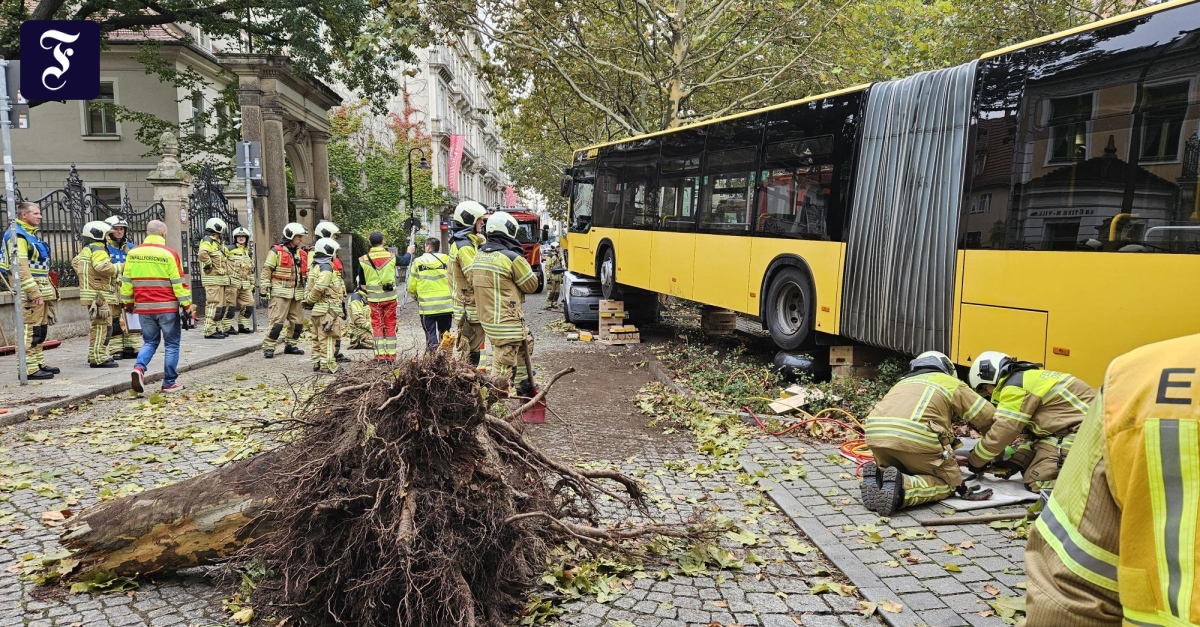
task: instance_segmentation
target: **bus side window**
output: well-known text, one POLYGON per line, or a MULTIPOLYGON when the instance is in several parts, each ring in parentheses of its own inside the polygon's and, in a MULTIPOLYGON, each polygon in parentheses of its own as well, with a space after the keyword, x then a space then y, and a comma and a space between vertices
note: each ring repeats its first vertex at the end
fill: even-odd
POLYGON ((828 221, 834 170, 832 163, 833 136, 825 136, 798 141, 770 144, 766 148, 755 226, 756 232, 760 235, 823 240, 830 239, 828 221))
POLYGON ((696 231, 696 210, 700 185, 700 165, 705 143, 704 130, 692 129, 674 133, 663 138, 659 174, 659 227, 663 230, 692 232, 696 231))
POLYGON ((750 207, 754 197, 757 165, 758 146, 708 153, 704 181, 704 193, 700 221, 701 228, 708 231, 724 233, 750 233, 750 207))

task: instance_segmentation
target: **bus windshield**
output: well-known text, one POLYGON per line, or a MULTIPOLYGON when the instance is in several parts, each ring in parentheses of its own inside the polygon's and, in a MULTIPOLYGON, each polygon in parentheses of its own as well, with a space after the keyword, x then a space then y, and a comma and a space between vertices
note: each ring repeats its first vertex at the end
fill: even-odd
POLYGON ((586 232, 590 226, 592 220, 593 204, 593 198, 595 186, 595 167, 577 168, 571 202, 569 227, 570 231, 586 232))

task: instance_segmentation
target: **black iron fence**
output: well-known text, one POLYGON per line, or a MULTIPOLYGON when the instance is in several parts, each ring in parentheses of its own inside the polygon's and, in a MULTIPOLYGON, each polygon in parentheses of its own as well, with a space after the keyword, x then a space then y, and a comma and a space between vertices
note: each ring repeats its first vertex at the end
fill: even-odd
POLYGON ((205 164, 193 182, 193 189, 189 194, 188 227, 183 233, 182 244, 185 252, 182 256, 185 262, 184 274, 188 276, 192 287, 192 299, 198 311, 203 311, 206 303, 204 290, 201 284, 201 271, 198 259, 198 246, 205 233, 205 223, 211 218, 216 217, 222 219, 227 225, 229 234, 240 225, 236 211, 231 209, 227 199, 223 192, 224 186, 218 179, 211 164, 205 164))
MULTIPOLYGON (((134 210, 126 194, 120 207, 110 206, 86 190, 74 165, 72 164, 63 187, 33 201, 41 207, 43 219, 37 235, 48 244, 51 252, 51 271, 56 273, 59 287, 78 287, 78 278, 70 262, 82 246, 81 233, 83 225, 94 220, 103 220, 114 215, 121 215, 130 225, 126 235, 130 242, 140 243, 145 236, 147 223, 153 219, 164 220, 165 208, 161 201, 140 210, 134 210)), ((0 229, 6 231, 8 227, 7 211, 0 211, 0 229)), ((26 200, 18 187, 15 192, 18 204, 26 200)))

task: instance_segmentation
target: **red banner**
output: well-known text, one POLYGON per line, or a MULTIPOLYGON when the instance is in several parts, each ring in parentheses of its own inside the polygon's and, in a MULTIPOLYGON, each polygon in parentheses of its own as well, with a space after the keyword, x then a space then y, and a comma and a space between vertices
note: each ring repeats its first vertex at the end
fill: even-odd
POLYGON ((464 135, 451 135, 450 140, 450 162, 449 160, 447 187, 451 194, 456 194, 459 192, 459 178, 463 154, 464 140, 464 135))
POLYGON ((504 190, 505 194, 505 207, 518 207, 518 199, 513 186, 506 186, 504 190))

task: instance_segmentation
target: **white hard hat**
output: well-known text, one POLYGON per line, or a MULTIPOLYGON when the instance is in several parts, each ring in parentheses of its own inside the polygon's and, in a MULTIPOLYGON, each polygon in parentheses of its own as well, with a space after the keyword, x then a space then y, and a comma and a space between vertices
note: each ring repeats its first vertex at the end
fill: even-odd
POLYGON ((928 367, 936 368, 946 374, 951 375, 955 375, 956 371, 952 360, 946 355, 938 351, 927 351, 922 353, 910 362, 910 370, 915 370, 919 368, 928 367))
POLYGON ((330 221, 321 221, 314 229, 314 235, 318 238, 336 238, 336 236, 340 234, 340 230, 337 225, 330 221))
POLYGON ((222 219, 214 217, 207 220, 205 224, 205 231, 212 232, 219 234, 223 234, 227 229, 227 224, 222 219))
POLYGON ((127 222, 120 214, 110 216, 104 220, 111 228, 127 228, 130 226, 127 222))
POLYGON ((282 233, 285 240, 290 240, 297 236, 307 235, 307 230, 301 223, 291 222, 284 226, 282 233))
POLYGON ((90 221, 83 226, 81 233, 84 238, 99 241, 104 239, 106 235, 111 229, 111 225, 105 221, 90 221))
POLYGON ((971 367, 969 375, 969 382, 972 388, 978 390, 981 385, 986 384, 996 385, 1004 374, 1007 366, 1015 361, 1012 357, 1002 352, 996 351, 985 351, 976 358, 971 367))
POLYGON ((330 256, 331 257, 335 255, 340 248, 340 244, 335 240, 331 238, 321 238, 314 244, 314 252, 320 255, 330 256))
POLYGON ((509 236, 515 238, 519 227, 517 222, 513 216, 506 212, 498 211, 488 217, 485 228, 485 233, 489 234, 496 233, 501 233, 509 236))
POLYGON ((238 227, 233 231, 232 236, 235 238, 239 236, 246 236, 248 239, 252 236, 250 231, 244 227, 238 227))
POLYGON ((466 200, 459 203, 456 207, 453 213, 455 221, 462 226, 473 226, 479 219, 487 214, 487 210, 481 203, 471 200, 466 200))

